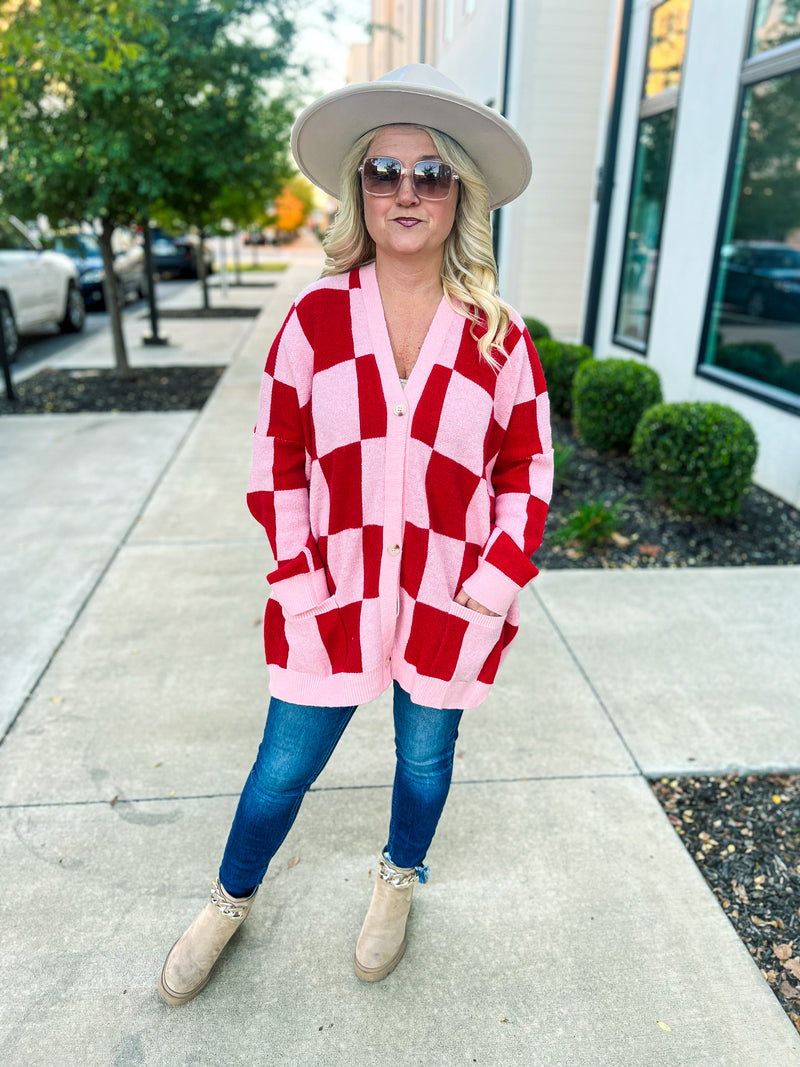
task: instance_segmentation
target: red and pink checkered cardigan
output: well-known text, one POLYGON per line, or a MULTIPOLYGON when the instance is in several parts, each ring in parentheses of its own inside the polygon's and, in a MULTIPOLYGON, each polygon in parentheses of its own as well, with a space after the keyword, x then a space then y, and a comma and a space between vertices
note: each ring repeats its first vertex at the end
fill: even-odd
POLYGON ((268 576, 272 589, 265 616, 265 645, 272 695, 299 704, 346 707, 373 699, 396 679, 417 704, 445 708, 475 707, 484 700, 518 627, 517 592, 538 573, 530 558, 541 542, 552 483, 552 456, 547 389, 533 343, 516 312, 506 340, 507 357, 498 373, 479 357, 469 321, 442 299, 405 389, 400 386, 372 263, 345 275, 323 278, 299 295, 270 350, 263 377, 248 498, 250 512, 265 527, 277 566, 268 576), (455 603, 453 598, 462 585, 469 596, 499 615, 486 616, 455 603))

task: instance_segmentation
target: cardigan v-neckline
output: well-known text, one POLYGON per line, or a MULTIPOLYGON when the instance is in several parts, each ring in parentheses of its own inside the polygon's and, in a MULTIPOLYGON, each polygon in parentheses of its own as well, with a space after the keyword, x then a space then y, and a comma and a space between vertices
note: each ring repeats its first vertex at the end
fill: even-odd
POLYGON ((360 268, 359 277, 364 298, 367 320, 386 400, 402 397, 409 406, 413 407, 421 394, 437 355, 443 348, 452 329, 457 325, 463 325, 463 319, 443 296, 431 322, 416 361, 409 373, 405 389, 401 384, 390 340, 374 262, 360 268))

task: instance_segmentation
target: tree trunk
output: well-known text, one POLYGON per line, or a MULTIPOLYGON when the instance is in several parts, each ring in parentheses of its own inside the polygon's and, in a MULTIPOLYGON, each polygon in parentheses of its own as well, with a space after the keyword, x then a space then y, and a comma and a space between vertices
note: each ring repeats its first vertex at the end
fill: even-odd
POLYGON ((201 228, 199 238, 197 268, 198 277, 201 283, 203 296, 203 309, 207 311, 210 307, 208 286, 204 253, 205 253, 205 238, 203 229, 201 228))
POLYGON ((122 315, 117 276, 114 270, 111 239, 115 226, 109 219, 105 218, 102 224, 102 231, 99 238, 104 270, 104 280, 103 284, 106 308, 110 316, 116 371, 123 378, 133 377, 128 361, 122 325, 122 315))

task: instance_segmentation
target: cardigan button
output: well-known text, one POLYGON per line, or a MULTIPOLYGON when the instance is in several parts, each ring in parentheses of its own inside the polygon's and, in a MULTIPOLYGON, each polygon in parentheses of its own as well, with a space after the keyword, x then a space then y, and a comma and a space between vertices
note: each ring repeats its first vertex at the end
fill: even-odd
POLYGON ((387 548, 387 552, 394 557, 400 553, 400 546, 397 544, 393 544, 387 548))
POLYGON ((394 414, 398 416, 403 416, 406 412, 406 405, 399 403, 394 406, 394 414))

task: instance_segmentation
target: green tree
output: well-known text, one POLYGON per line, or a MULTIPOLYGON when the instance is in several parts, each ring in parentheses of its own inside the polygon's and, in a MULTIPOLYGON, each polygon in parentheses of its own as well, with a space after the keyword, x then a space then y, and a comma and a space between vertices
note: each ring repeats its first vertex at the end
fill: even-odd
MULTIPOLYGON (((0 118, 5 118, 14 113, 31 89, 37 90, 43 81, 48 91, 57 93, 62 82, 78 73, 95 81, 111 81, 125 59, 134 59, 139 46, 127 34, 123 34, 118 2, 103 0, 0 0, 0 118), (80 48, 72 49, 62 33, 80 29, 85 38, 80 48)), ((135 10, 125 12, 124 23, 135 32, 146 29, 150 20, 147 11, 135 4, 135 10)))
POLYGON ((204 306, 209 306, 201 244, 221 217, 231 218, 243 226, 249 223, 280 188, 289 171, 289 131, 294 112, 291 93, 266 98, 262 81, 288 72, 294 26, 284 13, 286 4, 269 3, 243 4, 228 0, 238 18, 255 8, 270 15, 273 45, 269 49, 240 36, 231 37, 231 11, 195 0, 182 0, 193 8, 193 18, 175 27, 170 34, 170 51, 164 58, 164 77, 170 79, 169 123, 179 134, 160 147, 160 164, 166 179, 167 190, 154 207, 154 217, 171 228, 197 226, 201 243, 198 265, 203 285, 204 306))
POLYGON ((7 140, 0 167, 3 207, 27 218, 42 212, 58 225, 92 218, 100 220, 102 248, 117 367, 121 373, 129 373, 110 244, 114 229, 152 215, 156 205, 204 228, 214 219, 222 193, 238 188, 242 197, 273 194, 285 174, 290 108, 280 94, 266 95, 266 79, 277 79, 288 69, 294 27, 277 0, 138 0, 137 4, 99 3, 94 0, 42 0, 39 6, 24 1, 7 24, 0 61, 0 76, 7 140), (269 47, 254 44, 237 31, 240 20, 256 11, 270 18, 273 40, 269 47), (102 26, 98 21, 98 9, 105 11, 102 26))

